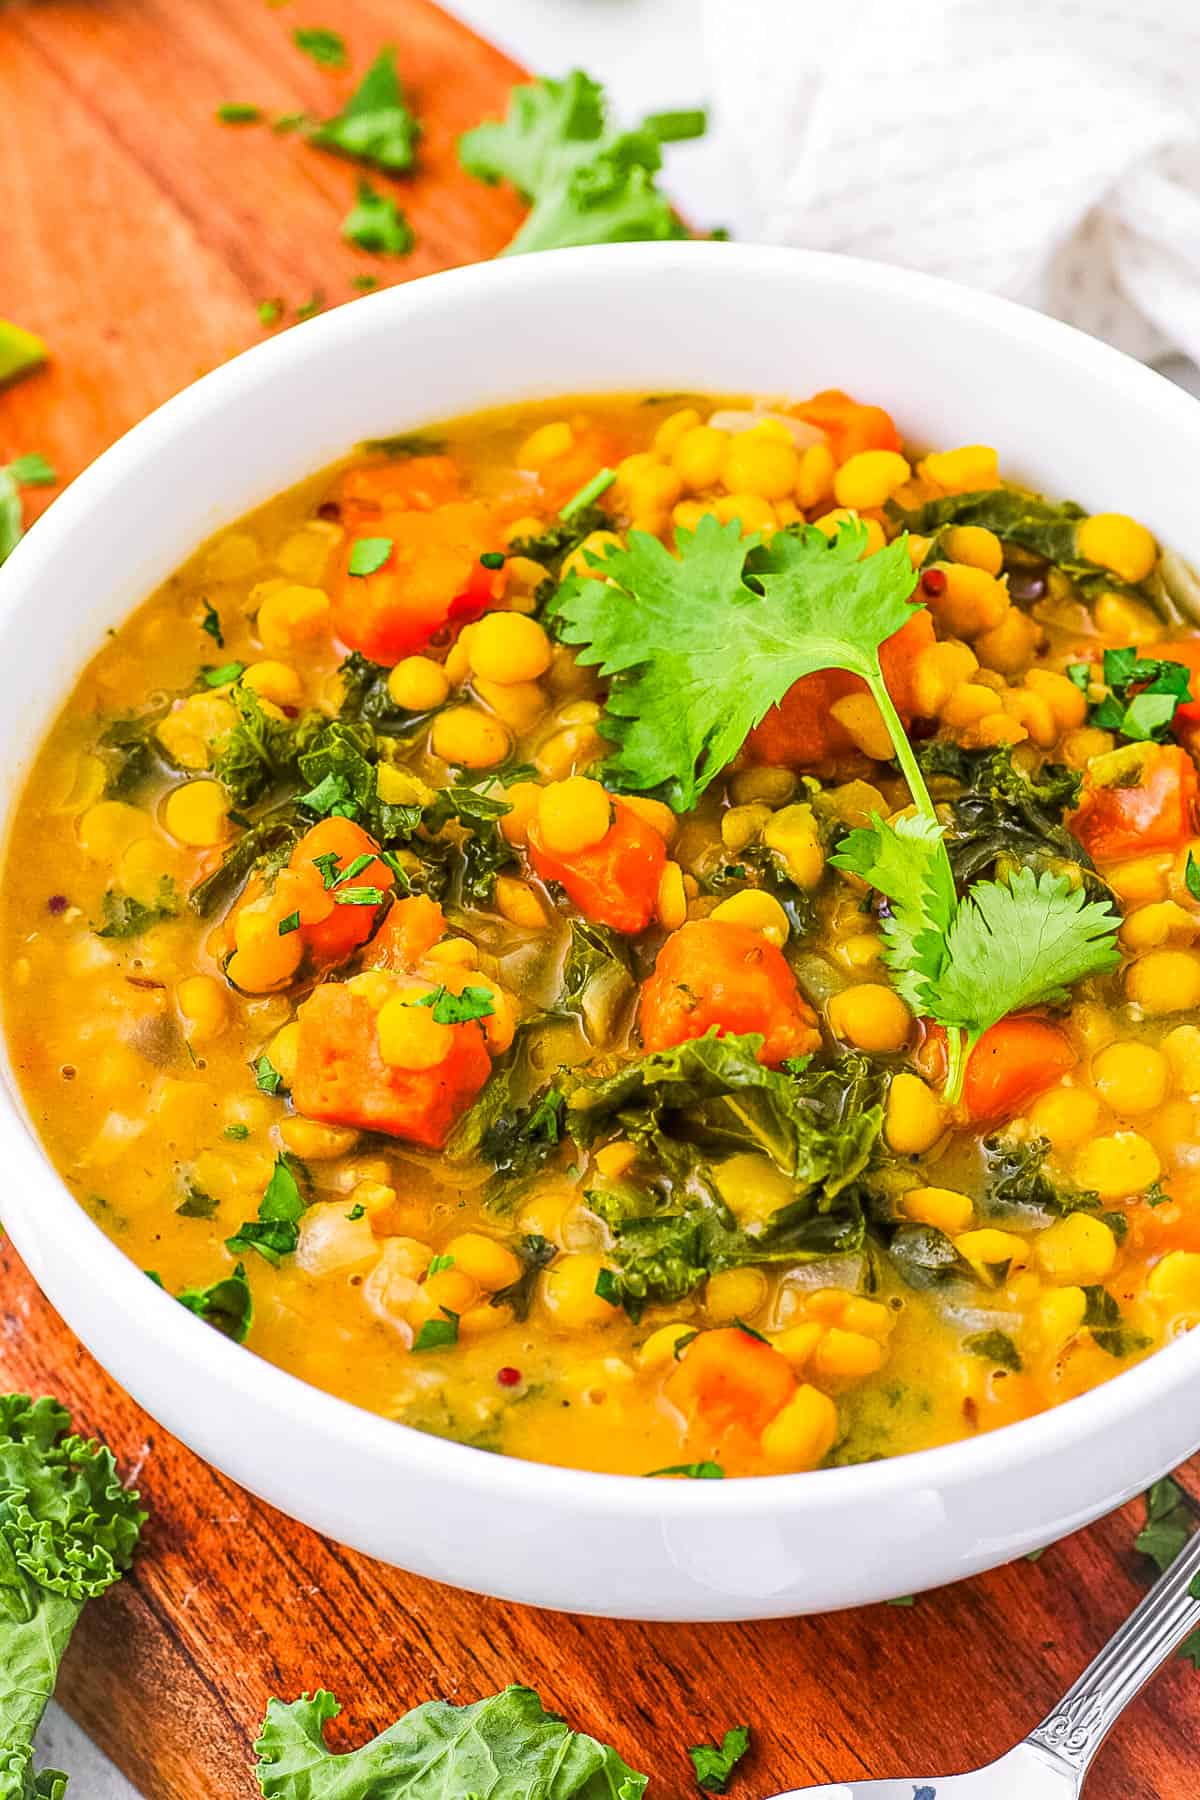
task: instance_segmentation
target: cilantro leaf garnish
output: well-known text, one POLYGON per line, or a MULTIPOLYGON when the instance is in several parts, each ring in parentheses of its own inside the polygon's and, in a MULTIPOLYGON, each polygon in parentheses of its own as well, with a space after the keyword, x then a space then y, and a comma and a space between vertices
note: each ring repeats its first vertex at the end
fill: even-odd
MULTIPOLYGON (((0 465, 0 565, 4 562, 24 534, 22 509, 19 493, 20 486, 36 486, 53 485, 58 479, 57 473, 45 457, 36 452, 26 454, 5 465, 0 465)), ((4 351, 4 324, 0 320, 0 386, 6 381, 4 351)))
POLYGON ((278 298, 268 298, 259 302, 256 309, 258 318, 263 327, 268 327, 278 322, 283 312, 283 301, 278 298))
POLYGON ((127 939, 139 936, 158 923, 177 916, 180 910, 179 897, 171 876, 162 876, 159 882, 154 901, 148 903, 114 889, 105 891, 102 903, 102 924, 92 927, 98 937, 109 939, 127 939))
POLYGON ((359 248, 372 253, 400 256, 410 253, 415 240, 411 227, 393 198, 380 192, 364 179, 359 182, 355 204, 342 223, 342 237, 359 248))
POLYGON ((203 602, 204 614, 201 624, 202 631, 213 639, 218 648, 224 648, 225 641, 217 609, 205 598, 203 602))
MULTIPOLYGON (((1191 702, 1190 670, 1180 662, 1140 656, 1135 646, 1106 649, 1103 658, 1103 684, 1107 691, 1089 710, 1089 723, 1133 741, 1166 741, 1179 704, 1191 702)), ((1089 664, 1072 664, 1067 672, 1089 697, 1093 691, 1089 664)))
POLYGON ((226 1248, 233 1254, 239 1256, 253 1249, 276 1267, 283 1257, 295 1251, 299 1237, 299 1223, 308 1207, 289 1158, 281 1154, 276 1160, 272 1174, 259 1206, 257 1219, 242 1224, 236 1234, 226 1240, 226 1248))
POLYGON ((917 1013, 928 1009, 931 987, 937 980, 943 967, 945 938, 958 908, 954 880, 942 840, 941 828, 923 814, 913 814, 888 823, 877 816, 870 827, 856 828, 845 837, 831 861, 834 866, 859 875, 891 903, 882 924, 884 943, 883 958, 893 973, 898 992, 917 1013))
POLYGON ((421 998, 415 1004, 432 1009, 432 1017, 437 1023, 451 1025, 471 1022, 493 1016, 495 1011, 494 998, 488 989, 477 986, 466 986, 458 996, 453 994, 442 984, 431 993, 421 998))
POLYGON ((932 1002, 933 1013, 944 1025, 961 1027, 973 1044, 983 1032, 1010 1012, 1067 999, 1072 984, 1088 975, 1110 972, 1120 961, 1115 935, 1118 919, 1104 902, 1089 901, 1082 887, 1072 888, 1068 877, 1018 869, 1008 883, 982 882, 972 885, 946 935, 946 958, 932 1002))
POLYGON ((243 1263, 239 1261, 231 1274, 204 1288, 185 1289, 176 1296, 179 1303, 237 1343, 243 1343, 253 1320, 252 1298, 243 1263))
POLYGON ((293 43, 321 67, 332 69, 340 69, 346 66, 347 54, 345 42, 341 34, 335 30, 323 28, 297 28, 293 33, 293 43))
POLYGON ((702 1745, 689 1747, 688 1754, 692 1762, 698 1787, 712 1793, 724 1793, 735 1766, 748 1750, 751 1732, 747 1725, 734 1726, 725 1732, 720 1746, 702 1745))
POLYGON ((458 1343, 459 1322, 458 1316, 443 1309, 444 1316, 426 1319, 421 1325, 412 1346, 414 1353, 450 1347, 458 1343))
POLYGON ((309 143, 394 174, 411 168, 421 127, 407 106, 396 71, 395 50, 389 46, 381 51, 340 113, 317 126, 309 135, 309 143))
POLYGON ((903 539, 860 561, 867 538, 861 525, 843 524, 832 542, 813 526, 796 535, 778 533, 769 548, 759 550, 757 533, 744 538, 737 520, 723 524, 706 514, 693 531, 677 531, 677 556, 651 535, 632 530, 626 547, 610 546, 604 558, 588 557, 606 579, 570 578, 554 603, 561 636, 611 681, 605 729, 618 745, 606 771, 618 787, 665 791, 676 810, 686 810, 738 752, 749 733, 800 677, 832 666, 862 675, 895 732, 898 759, 913 761, 879 668, 878 650, 917 610, 908 602, 917 580, 903 539))
POLYGON ((218 667, 207 667, 202 671, 203 681, 208 687, 220 687, 237 681, 247 665, 239 661, 234 661, 218 667))
POLYGON ((284 1088, 283 1077, 270 1061, 269 1057, 264 1052, 253 1065, 256 1085, 260 1091, 272 1096, 278 1095, 284 1088))
POLYGON ((709 1460, 677 1465, 670 1465, 648 1472, 646 1478, 652 1478, 666 1476, 680 1476, 690 1479, 724 1479, 724 1468, 717 1462, 709 1460))
POLYGON ((701 134, 705 122, 702 113, 659 114, 630 131, 608 125, 604 89, 577 69, 560 81, 545 79, 513 89, 506 119, 486 122, 463 136, 458 149, 466 171, 491 184, 505 179, 532 203, 530 215, 502 255, 571 245, 681 237, 687 235, 655 179, 662 162, 661 143, 701 134))
POLYGON ((366 577, 378 571, 387 561, 393 549, 393 539, 384 537, 369 537, 356 539, 351 548, 348 561, 348 574, 357 577, 366 577))

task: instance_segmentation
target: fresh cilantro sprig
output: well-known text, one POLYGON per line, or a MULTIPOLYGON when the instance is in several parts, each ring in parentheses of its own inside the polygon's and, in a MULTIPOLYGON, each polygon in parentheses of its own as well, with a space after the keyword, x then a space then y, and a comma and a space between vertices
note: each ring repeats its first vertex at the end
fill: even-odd
POLYGON ((831 543, 815 527, 776 533, 768 545, 706 514, 693 532, 678 531, 676 556, 645 532, 588 560, 606 580, 570 577, 552 603, 559 634, 610 683, 604 729, 616 746, 605 770, 613 787, 662 793, 678 811, 688 809, 736 755, 750 732, 802 676, 834 667, 859 675, 880 710, 914 802, 911 814, 850 832, 831 861, 863 879, 891 903, 883 924, 884 954, 900 992, 913 1010, 944 1025, 948 1042, 947 1098, 959 1099, 968 1053, 987 1029, 1010 1012, 1065 999, 1073 982, 1117 966, 1116 917, 1063 877, 1021 869, 1010 883, 977 882, 959 899, 934 803, 881 671, 880 648, 913 617, 915 577, 904 536, 867 558, 863 526, 846 522, 831 543))
POLYGON ((1103 657, 1103 694, 1096 700, 1093 668, 1086 662, 1070 664, 1065 672, 1090 702, 1089 723, 1102 729, 1112 731, 1130 741, 1165 741, 1169 736, 1178 706, 1193 700, 1190 685, 1191 671, 1180 662, 1140 656, 1134 645, 1105 650, 1103 657))
POLYGON ((375 189, 365 178, 358 183, 356 202, 342 223, 342 237, 358 248, 370 253, 403 256, 411 252, 415 240, 411 226, 393 198, 375 189))
POLYGON ((309 132, 309 143, 392 174, 411 169, 421 127, 406 104, 397 73, 395 49, 388 47, 380 52, 341 111, 309 132))
POLYGON ((693 1765, 697 1787, 710 1793, 724 1794, 735 1767, 748 1750, 750 1742, 750 1729, 747 1725, 733 1726, 726 1731, 719 1746, 709 1744, 689 1746, 688 1753, 693 1765))

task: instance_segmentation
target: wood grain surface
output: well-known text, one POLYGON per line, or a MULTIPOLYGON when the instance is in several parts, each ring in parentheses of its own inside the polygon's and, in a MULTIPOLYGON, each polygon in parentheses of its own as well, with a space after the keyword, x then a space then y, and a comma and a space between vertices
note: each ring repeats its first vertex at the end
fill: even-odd
MULTIPOLYGON (((134 1574, 86 1612, 63 1674, 62 1699, 151 1800, 241 1800, 255 1793, 250 1745, 268 1697, 327 1685, 344 1701, 339 1748, 372 1735, 409 1707, 437 1694, 461 1703, 520 1680, 650 1774, 656 1800, 695 1794, 684 1746, 748 1721, 756 1744, 732 1791, 746 1799, 805 1782, 956 1768, 997 1754, 1038 1719, 1136 1600, 1145 1571, 1132 1546, 1140 1509, 1131 1508, 1028 1561, 915 1601, 814 1619, 718 1627, 636 1626, 539 1613, 422 1582, 339 1548, 255 1501, 156 1427, 80 1348, 7 1245, 0 1248, 0 1383, 62 1396, 83 1429, 103 1434, 139 1482, 152 1517, 134 1574)), ((256 303, 279 296, 290 316, 319 291, 330 305, 351 298, 353 275, 368 269, 386 283, 495 254, 519 216, 514 200, 463 178, 453 159, 457 133, 503 106, 517 66, 423 0, 291 0, 0 0, 0 312, 43 334, 54 353, 50 369, 0 394, 0 458, 40 449, 69 477, 158 402, 263 334, 256 303), (221 127, 213 112, 225 100, 328 115, 352 87, 352 75, 324 73, 291 46, 296 25, 334 25, 345 34, 356 71, 390 41, 425 125, 419 176, 399 185, 418 243, 407 260, 366 259, 337 238, 357 178, 353 167, 259 126, 221 127)), ((1200 1788, 1200 1675, 1178 1663, 1133 1706, 1100 1757, 1088 1800, 1193 1800, 1200 1788)))

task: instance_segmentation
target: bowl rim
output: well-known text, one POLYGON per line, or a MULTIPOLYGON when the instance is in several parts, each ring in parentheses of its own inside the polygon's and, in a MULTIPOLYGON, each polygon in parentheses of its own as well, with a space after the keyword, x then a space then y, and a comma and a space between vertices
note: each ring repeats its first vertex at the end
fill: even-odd
MULTIPOLYGON (((0 1133, 21 1140, 16 1162, 37 1186, 47 1237, 74 1241, 113 1312, 137 1312, 155 1347, 267 1415, 400 1474, 421 1471, 465 1489, 484 1490, 491 1502, 536 1490, 538 1498, 662 1524, 767 1515, 815 1501, 870 1505, 909 1490, 958 1487, 1066 1447, 1157 1403, 1200 1374, 1200 1330, 1185 1334, 1097 1387, 1040 1413, 970 1438, 875 1461, 804 1472, 721 1480, 648 1481, 647 1476, 606 1473, 500 1455, 425 1433, 342 1399, 227 1339, 156 1287, 72 1195, 43 1148, 9 1068, 5 1035, 0 1133)), ((398 322, 453 308, 459 296, 501 285, 530 290, 548 281, 588 283, 622 265, 670 279, 702 280, 709 270, 740 268, 745 279, 769 281, 785 273, 876 300, 893 297, 980 327, 985 334, 1052 353, 1109 386, 1115 400, 1155 412, 1177 433, 1193 436, 1200 453, 1200 403, 1165 378, 1097 339, 1016 303, 925 274, 848 256, 776 246, 672 241, 554 251, 449 270, 361 297, 248 349, 171 397, 112 444, 58 496, 0 569, 0 631, 4 631, 94 515, 126 487, 142 463, 187 434, 191 426, 358 333, 368 305, 381 323, 390 312, 398 322)), ((27 1255, 23 1213, 3 1197, 0 1210, 20 1253, 27 1255)), ((28 1266, 43 1260, 30 1231, 28 1266)))

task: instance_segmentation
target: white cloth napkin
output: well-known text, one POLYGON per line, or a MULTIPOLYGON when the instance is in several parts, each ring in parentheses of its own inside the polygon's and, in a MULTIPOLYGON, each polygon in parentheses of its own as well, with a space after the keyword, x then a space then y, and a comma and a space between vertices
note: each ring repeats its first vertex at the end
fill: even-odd
POLYGON ((1147 361, 1178 350, 1200 363, 1200 0, 834 0, 702 0, 717 117, 743 158, 743 236, 895 262, 965 282, 1040 307, 1147 361))

